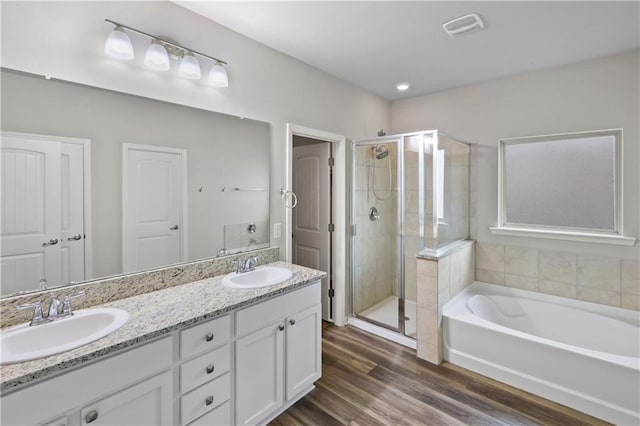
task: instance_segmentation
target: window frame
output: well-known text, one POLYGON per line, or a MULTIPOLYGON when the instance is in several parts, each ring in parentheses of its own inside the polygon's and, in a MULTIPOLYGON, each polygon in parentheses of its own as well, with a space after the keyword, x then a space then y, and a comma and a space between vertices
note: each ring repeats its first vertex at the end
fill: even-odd
POLYGON ((620 128, 540 135, 499 139, 498 166, 498 225, 490 227, 490 231, 494 234, 503 235, 532 237, 591 242, 633 246, 636 239, 631 237, 625 237, 623 231, 623 166, 622 162, 623 142, 623 129, 620 128), (610 230, 564 226, 516 223, 507 222, 506 213, 507 200, 506 191, 506 179, 505 148, 510 145, 557 141, 595 137, 601 136, 614 136, 614 203, 614 228, 610 230))

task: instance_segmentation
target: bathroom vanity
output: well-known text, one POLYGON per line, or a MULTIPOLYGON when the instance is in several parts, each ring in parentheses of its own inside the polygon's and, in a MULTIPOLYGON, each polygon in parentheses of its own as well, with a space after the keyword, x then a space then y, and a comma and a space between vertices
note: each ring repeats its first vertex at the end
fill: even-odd
POLYGON ((313 388, 313 384, 321 375, 321 323, 320 280, 325 273, 279 262, 279 266, 292 269, 293 277, 284 283, 269 287, 245 290, 225 288, 221 276, 112 302, 102 306, 120 308, 130 313, 130 320, 124 327, 105 338, 75 350, 37 360, 0 367, 2 378, 2 424, 13 425, 23 424, 60 426, 91 425, 249 425, 265 423, 289 407, 313 388))

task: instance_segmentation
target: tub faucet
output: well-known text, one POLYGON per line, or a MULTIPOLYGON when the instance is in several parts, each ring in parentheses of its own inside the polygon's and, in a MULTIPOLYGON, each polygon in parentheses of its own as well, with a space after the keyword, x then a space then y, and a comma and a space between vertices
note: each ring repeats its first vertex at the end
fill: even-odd
POLYGON ((237 262, 237 266, 236 273, 240 274, 243 273, 249 272, 255 270, 256 263, 258 262, 258 257, 256 256, 251 256, 244 260, 244 261, 239 259, 237 262))

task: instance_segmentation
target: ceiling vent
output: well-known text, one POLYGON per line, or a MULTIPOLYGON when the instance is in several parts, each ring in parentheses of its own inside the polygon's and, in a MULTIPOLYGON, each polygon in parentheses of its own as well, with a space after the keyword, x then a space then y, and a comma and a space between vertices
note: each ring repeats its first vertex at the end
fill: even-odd
POLYGON ((472 13, 452 20, 445 23, 442 26, 449 36, 456 37, 471 33, 480 30, 484 28, 484 23, 479 15, 475 13, 472 13))

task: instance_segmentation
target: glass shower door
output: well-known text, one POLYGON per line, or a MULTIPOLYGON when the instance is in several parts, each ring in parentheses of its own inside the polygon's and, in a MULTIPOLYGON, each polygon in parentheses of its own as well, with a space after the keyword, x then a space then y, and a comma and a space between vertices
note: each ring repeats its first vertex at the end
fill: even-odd
POLYGON ((401 186, 403 181, 402 168, 403 153, 401 139, 357 143, 352 146, 352 183, 351 216, 355 231, 351 241, 352 301, 353 312, 355 316, 380 326, 402 332, 403 301, 402 276, 402 195, 401 186))

